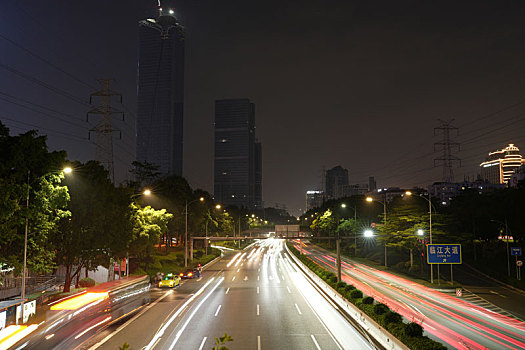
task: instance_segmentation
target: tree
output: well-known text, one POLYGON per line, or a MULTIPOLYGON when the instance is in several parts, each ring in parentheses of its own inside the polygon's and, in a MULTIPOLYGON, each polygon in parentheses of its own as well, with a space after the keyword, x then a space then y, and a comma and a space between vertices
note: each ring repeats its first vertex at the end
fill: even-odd
POLYGON ((37 131, 30 131, 17 136, 10 136, 9 129, 0 122, 0 255, 3 263, 15 267, 17 271, 21 271, 24 248, 24 242, 25 220, 28 219, 28 247, 27 259, 28 267, 36 272, 49 272, 54 266, 53 262, 54 252, 49 238, 57 228, 58 220, 69 215, 65 208, 69 198, 67 188, 61 185, 62 178, 60 171, 65 163, 66 152, 48 152, 45 136, 38 136, 37 131), (26 198, 29 192, 29 206, 27 207, 26 198))
POLYGON ((143 208, 131 202, 130 206, 132 211, 131 219, 133 236, 129 248, 130 253, 134 255, 145 264, 143 269, 147 270, 150 258, 154 250, 154 245, 157 244, 162 233, 167 231, 169 220, 173 218, 173 214, 167 213, 165 209, 157 210, 149 206, 143 208))
POLYGON ((313 231, 327 236, 333 236, 335 233, 338 226, 338 220, 332 215, 332 211, 328 208, 324 213, 315 218, 310 226, 313 231))
POLYGON ((152 184, 160 175, 159 171, 160 166, 149 163, 146 161, 142 162, 136 161, 132 161, 132 168, 130 172, 134 177, 134 181, 130 182, 131 187, 135 187, 148 186, 152 184))
POLYGON ((64 182, 69 188, 71 199, 68 207, 72 214, 70 218, 64 218, 60 223, 60 230, 54 235, 53 240, 57 257, 57 263, 64 266, 66 270, 65 277, 64 292, 69 291, 71 282, 76 276, 78 281, 81 268, 91 269, 101 264, 108 266, 111 259, 117 259, 125 256, 128 243, 131 239, 130 212, 129 204, 130 200, 129 193, 125 188, 115 188, 110 179, 107 171, 102 165, 95 161, 89 161, 84 164, 77 162, 73 164, 75 171, 74 176, 68 177, 64 182))

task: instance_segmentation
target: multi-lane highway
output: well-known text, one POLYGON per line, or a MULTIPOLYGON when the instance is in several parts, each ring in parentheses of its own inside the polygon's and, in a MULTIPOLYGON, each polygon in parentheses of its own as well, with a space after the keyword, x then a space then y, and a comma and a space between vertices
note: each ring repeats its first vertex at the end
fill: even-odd
MULTIPOLYGON (((421 323, 426 333, 431 337, 446 344, 451 348, 470 350, 475 349, 525 349, 525 323, 518 319, 491 310, 479 305, 421 285, 409 280, 347 259, 343 259, 342 266, 342 277, 344 281, 354 285, 365 293, 386 304, 409 320, 421 323)), ((295 246, 320 265, 335 272, 335 256, 327 251, 314 245, 296 242, 295 246)))
POLYGON ((234 340, 226 344, 231 349, 374 349, 372 345, 343 318, 338 312, 308 281, 295 267, 285 251, 283 240, 268 239, 257 243, 241 252, 231 253, 205 270, 201 279, 186 281, 181 287, 168 291, 155 289, 151 292, 153 301, 132 317, 101 332, 87 335, 79 349, 115 349, 127 342, 134 349, 211 349, 215 344, 215 338, 228 333, 234 340))

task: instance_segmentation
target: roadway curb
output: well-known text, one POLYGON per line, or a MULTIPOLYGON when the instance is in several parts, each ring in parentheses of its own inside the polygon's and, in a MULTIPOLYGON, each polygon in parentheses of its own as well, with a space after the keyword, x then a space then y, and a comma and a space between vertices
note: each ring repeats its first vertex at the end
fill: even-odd
POLYGON ((215 263, 219 260, 220 260, 221 256, 219 256, 217 257, 211 261, 201 267, 201 270, 204 270, 209 267, 215 263))
POLYGON ((294 261, 308 277, 318 285, 332 300, 364 330, 378 343, 386 349, 397 350, 411 350, 398 339, 391 334, 374 320, 354 305, 348 301, 339 293, 313 272, 305 265, 291 252, 286 244, 285 245, 287 251, 294 261))

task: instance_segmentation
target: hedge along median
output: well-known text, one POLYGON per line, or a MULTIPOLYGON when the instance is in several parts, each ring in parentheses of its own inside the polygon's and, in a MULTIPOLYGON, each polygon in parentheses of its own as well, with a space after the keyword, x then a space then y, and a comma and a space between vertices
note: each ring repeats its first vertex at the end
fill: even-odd
POLYGON ((444 350, 448 349, 444 345, 429 338, 423 335, 423 329, 419 324, 412 322, 408 323, 404 323, 401 315, 389 309, 387 305, 381 303, 377 303, 372 297, 363 295, 363 292, 357 289, 353 286, 342 281, 337 283, 337 276, 333 273, 320 266, 306 256, 302 254, 291 244, 287 243, 289 250, 307 267, 341 295, 340 296, 357 307, 367 315, 379 325, 383 327, 406 346, 413 350, 444 350))

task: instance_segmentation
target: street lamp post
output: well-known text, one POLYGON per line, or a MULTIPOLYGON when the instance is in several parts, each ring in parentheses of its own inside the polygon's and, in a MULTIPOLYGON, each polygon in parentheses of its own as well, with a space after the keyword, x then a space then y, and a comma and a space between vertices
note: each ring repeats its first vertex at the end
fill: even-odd
MULTIPOLYGON (((428 199, 420 194, 417 195, 421 198, 422 198, 428 202, 429 206, 429 239, 431 245, 433 243, 432 236, 432 208, 431 195, 429 191, 428 193, 428 199)), ((433 264, 430 264, 431 268, 430 270, 431 276, 431 283, 433 283, 433 264)), ((407 191, 406 190, 405 195, 410 196, 412 196, 413 193, 411 191, 407 191)), ((439 269, 439 264, 438 266, 438 271, 439 269)), ((439 275, 439 270, 438 273, 439 275)))
MULTIPOLYGON (((357 207, 349 207, 354 210, 354 222, 358 221, 357 220, 357 207)), ((354 240, 355 248, 355 255, 357 258, 357 235, 354 235, 355 241, 354 240)), ((340 205, 342 208, 346 208, 348 206, 344 203, 340 205)))
MULTIPOLYGON (((27 173, 27 180, 26 203, 26 209, 27 211, 25 221, 24 246, 23 268, 22 287, 21 296, 20 315, 23 324, 24 316, 24 306, 25 296, 27 268, 27 251, 28 231, 28 227, 29 219, 28 221, 29 212, 30 178, 30 171, 28 168, 27 173)), ((66 167, 61 171, 65 174, 69 174, 73 171, 71 167, 66 167)), ((18 324, 18 317, 16 320, 16 324, 18 324)))
POLYGON ((505 225, 505 236, 506 246, 507 264, 508 276, 510 277, 511 274, 510 269, 510 265, 509 246, 509 234, 508 229, 507 221, 506 217, 504 222, 503 222, 496 220, 489 220, 500 224, 505 225))
MULTIPOLYGON (((141 193, 133 194, 131 197, 131 199, 142 195, 149 196, 153 193, 152 192, 150 189, 146 188, 141 193)), ((126 255, 126 277, 129 277, 129 253, 127 250, 126 255)), ((119 275, 120 277, 120 273, 119 271, 119 275)), ((166 244, 167 246, 167 241, 166 244)))
MULTIPOLYGON (((387 217, 386 198, 386 192, 384 192, 384 201, 380 201, 375 199, 371 197, 366 197, 366 201, 368 202, 372 202, 375 201, 381 204, 383 204, 384 214, 384 221, 383 225, 386 226, 387 222, 387 217)), ((384 253, 385 267, 387 267, 387 243, 385 240, 384 249, 384 253)))
POLYGON ((185 267, 189 266, 188 265, 187 263, 188 257, 188 206, 193 203, 199 201, 203 202, 204 201, 204 197, 199 197, 201 198, 188 202, 186 199, 185 206, 185 256, 185 267))

